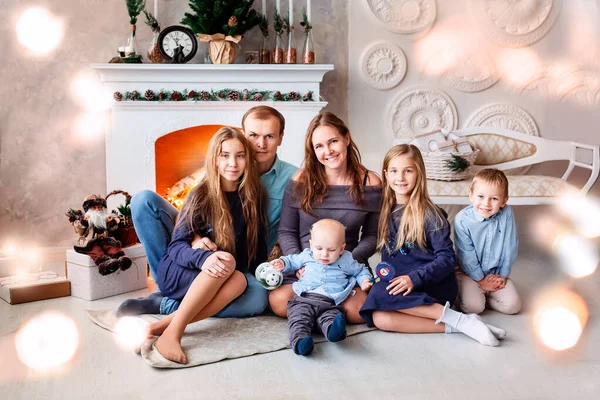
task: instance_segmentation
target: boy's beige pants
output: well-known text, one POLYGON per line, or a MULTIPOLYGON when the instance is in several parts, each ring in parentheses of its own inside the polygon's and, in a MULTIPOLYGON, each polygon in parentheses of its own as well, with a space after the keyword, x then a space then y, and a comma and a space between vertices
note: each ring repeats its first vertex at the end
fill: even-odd
POLYGON ((486 303, 489 308, 505 314, 516 314, 522 309, 522 302, 513 282, 508 277, 505 288, 494 292, 486 292, 482 290, 479 284, 459 269, 456 271, 459 287, 459 293, 458 304, 463 312, 479 314, 486 308, 486 303))

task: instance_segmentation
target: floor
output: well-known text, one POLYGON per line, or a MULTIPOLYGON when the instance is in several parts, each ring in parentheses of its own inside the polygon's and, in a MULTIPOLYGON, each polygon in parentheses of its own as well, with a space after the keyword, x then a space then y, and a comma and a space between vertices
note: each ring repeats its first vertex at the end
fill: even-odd
POLYGON ((1 400, 24 399, 195 399, 236 398, 287 399, 339 398, 350 399, 392 398, 413 399, 600 399, 600 323, 597 317, 600 307, 600 273, 576 282, 567 282, 550 260, 530 246, 522 245, 519 257, 513 269, 513 277, 527 305, 521 314, 511 317, 487 310, 483 316, 486 321, 505 328, 509 335, 499 348, 485 347, 460 334, 405 335, 377 331, 356 335, 339 344, 324 343, 316 345, 315 352, 306 359, 286 350, 186 369, 172 370, 155 370, 133 353, 119 350, 110 333, 94 325, 85 314, 85 309, 104 309, 115 307, 125 298, 144 295, 146 290, 91 302, 70 297, 12 306, 0 300, 0 396, 1 400), (28 369, 17 359, 13 334, 24 321, 43 310, 59 310, 73 318, 79 329, 81 339, 79 350, 69 365, 57 371, 40 373, 28 369), (542 288, 551 283, 568 284, 585 298, 590 309, 590 317, 584 334, 575 348, 560 352, 552 351, 540 344, 532 330, 535 298, 542 288))

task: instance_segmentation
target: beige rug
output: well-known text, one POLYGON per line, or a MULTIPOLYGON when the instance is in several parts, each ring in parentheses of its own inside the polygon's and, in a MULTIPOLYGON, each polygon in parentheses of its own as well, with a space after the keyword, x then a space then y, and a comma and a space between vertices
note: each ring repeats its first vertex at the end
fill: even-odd
MULTIPOLYGON (((188 358, 188 365, 178 364, 168 360, 155 350, 153 344, 156 339, 147 339, 141 347, 141 356, 152 366, 158 368, 185 368, 231 359, 276 351, 290 347, 288 337, 287 320, 274 316, 261 316, 249 318, 211 318, 192 324, 186 329, 182 342, 182 346, 188 358)), ((88 310, 87 313, 91 320, 103 328, 113 332, 118 320, 115 311, 111 310, 98 311, 88 310)), ((348 336, 373 330, 362 323, 362 325, 348 325, 348 336)), ((148 322, 153 322, 162 318, 157 315, 144 315, 139 317, 148 322)), ((314 337, 316 343, 327 341, 321 334, 314 337)))

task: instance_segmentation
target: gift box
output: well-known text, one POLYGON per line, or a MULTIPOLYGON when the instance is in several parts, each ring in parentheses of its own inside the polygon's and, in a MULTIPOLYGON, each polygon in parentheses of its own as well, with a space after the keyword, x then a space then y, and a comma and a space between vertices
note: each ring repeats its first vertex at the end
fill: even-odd
POLYGON ((86 300, 94 300, 146 288, 147 286, 147 259, 142 245, 138 244, 122 249, 125 253, 132 261, 131 267, 125 271, 120 270, 108 275, 100 275, 97 267, 91 257, 84 254, 78 253, 71 249, 67 250, 66 254, 67 262, 67 275, 71 283, 71 295, 86 300))
POLYGON ((434 151, 438 151, 452 153, 452 152, 459 153, 469 153, 473 151, 471 146, 466 138, 462 138, 455 135, 451 135, 455 137, 453 138, 449 137, 449 140, 445 141, 441 143, 436 143, 435 146, 434 151))
POLYGON ((10 304, 16 304, 68 296, 71 294, 70 289, 70 282, 65 276, 61 276, 57 273, 53 271, 38 271, 36 272, 29 272, 6 276, 0 278, 0 297, 10 304))
POLYGON ((413 139, 410 143, 418 147, 421 152, 428 152, 437 150, 438 144, 447 141, 446 137, 440 129, 436 131, 427 133, 416 136, 413 139))

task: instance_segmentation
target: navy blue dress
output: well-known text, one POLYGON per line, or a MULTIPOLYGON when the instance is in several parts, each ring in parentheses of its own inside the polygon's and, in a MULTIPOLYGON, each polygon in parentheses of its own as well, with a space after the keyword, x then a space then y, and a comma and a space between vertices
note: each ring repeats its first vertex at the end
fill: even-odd
MULTIPOLYGON (((370 327, 374 326, 372 316, 373 311, 394 311, 413 308, 417 306, 437 303, 444 304, 448 301, 452 304, 456 298, 458 289, 455 273, 455 254, 450 236, 450 225, 445 221, 444 226, 436 229, 435 216, 426 219, 425 227, 426 231, 426 247, 422 249, 417 246, 403 246, 402 251, 397 251, 390 253, 384 248, 382 252, 382 260, 392 264, 395 270, 395 277, 407 275, 411 278, 414 286, 413 291, 405 297, 402 293, 392 296, 386 288, 390 283, 382 280, 372 287, 364 304, 359 313, 370 327)), ((389 243, 391 248, 395 247, 397 233, 404 206, 395 206, 389 220, 389 243)), ((438 225, 442 225, 438 220, 438 225)))

